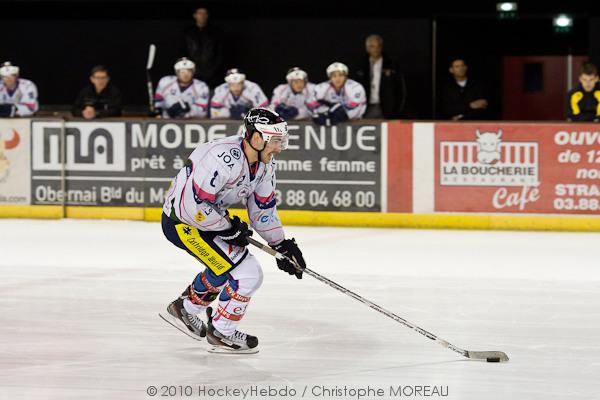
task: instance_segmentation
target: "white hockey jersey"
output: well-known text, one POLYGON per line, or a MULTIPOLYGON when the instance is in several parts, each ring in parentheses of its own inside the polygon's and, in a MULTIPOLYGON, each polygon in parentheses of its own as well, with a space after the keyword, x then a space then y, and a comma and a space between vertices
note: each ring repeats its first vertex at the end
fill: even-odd
POLYGON ((336 91, 329 81, 322 82, 315 87, 315 92, 314 96, 317 101, 324 101, 334 104, 341 103, 345 110, 350 120, 363 118, 362 117, 365 112, 367 100, 365 90, 361 84, 351 79, 347 79, 344 85, 338 93, 336 91))
POLYGON ((155 106, 162 109, 162 118, 170 118, 166 110, 181 100, 189 105, 190 111, 184 114, 182 118, 206 118, 208 114, 209 90, 208 86, 200 80, 194 79, 192 84, 182 90, 178 83, 176 75, 164 76, 159 82, 155 94, 155 106))
POLYGON ((0 80, 0 104, 13 104, 16 108, 16 116, 30 116, 39 110, 38 97, 38 93, 36 85, 30 80, 19 78, 15 90, 11 92, 5 85, 3 81, 0 80))
POLYGON ((231 117, 230 111, 230 107, 235 106, 242 106, 249 109, 259 107, 266 107, 269 103, 266 96, 258 84, 248 80, 245 80, 243 90, 240 96, 236 98, 229 89, 229 83, 224 83, 220 85, 215 89, 214 94, 211 100, 210 117, 217 119, 226 119, 231 117))
POLYGON ((221 231, 231 227, 230 222, 224 217, 227 209, 245 199, 251 227, 270 244, 276 244, 284 240, 284 232, 276 210, 275 188, 276 184, 275 173, 276 165, 273 157, 267 166, 261 162, 256 163, 257 169, 252 172, 243 149, 245 144, 241 136, 232 136, 200 145, 190 155, 185 165, 173 180, 163 207, 164 213, 169 216, 175 215, 181 222, 205 231, 221 231))
POLYGON ((298 115, 294 118, 295 120, 311 118, 312 114, 312 110, 318 106, 319 104, 314 97, 315 84, 311 83, 307 83, 303 91, 299 93, 294 93, 290 85, 288 84, 281 84, 274 89, 271 101, 271 107, 274 111, 281 104, 288 106, 294 107, 298 109, 298 115))

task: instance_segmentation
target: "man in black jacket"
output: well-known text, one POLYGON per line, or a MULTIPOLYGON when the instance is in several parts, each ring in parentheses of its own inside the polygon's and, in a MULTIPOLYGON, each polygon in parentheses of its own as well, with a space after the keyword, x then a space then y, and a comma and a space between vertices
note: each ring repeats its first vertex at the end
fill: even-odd
POLYGON ((222 83, 223 70, 222 72, 223 58, 223 37, 221 31, 209 23, 209 11, 204 7, 198 7, 194 12, 193 16, 195 23, 184 30, 183 35, 184 36, 181 50, 181 55, 185 56, 194 62, 196 66, 195 78, 205 82, 212 88, 222 83))
POLYGON ((363 118, 367 119, 382 118, 389 119, 400 118, 404 109, 406 97, 406 88, 403 74, 401 73, 397 62, 386 55, 383 51, 383 40, 381 36, 375 34, 367 37, 365 44, 366 50, 366 54, 361 64, 355 69, 356 79, 366 90, 368 106, 363 118))
POLYGON ((90 79, 91 84, 82 89, 76 99, 72 109, 73 116, 88 119, 122 116, 122 101, 120 92, 117 87, 110 83, 110 78, 107 68, 101 65, 97 65, 91 70, 90 79))
POLYGON ((596 66, 591 63, 587 62, 583 64, 581 73, 579 77, 580 84, 569 92, 567 98, 567 117, 569 121, 589 121, 600 122, 600 89, 598 72, 596 66))
POLYGON ((452 76, 451 81, 446 84, 442 91, 441 108, 443 118, 455 120, 469 120, 486 119, 488 103, 485 97, 483 87, 480 82, 467 78, 467 65, 463 59, 455 59, 451 61, 449 71, 452 76))

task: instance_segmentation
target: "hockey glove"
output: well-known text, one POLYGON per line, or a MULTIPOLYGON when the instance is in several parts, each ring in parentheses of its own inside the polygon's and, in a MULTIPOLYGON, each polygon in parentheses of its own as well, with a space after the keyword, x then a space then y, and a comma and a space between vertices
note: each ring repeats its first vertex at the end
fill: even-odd
POLYGON ((342 105, 342 104, 339 103, 330 108, 329 113, 331 124, 335 125, 335 124, 343 122, 348 121, 348 116, 342 105))
POLYGON ((312 119, 314 124, 319 125, 326 126, 330 126, 331 124, 330 118, 329 116, 329 112, 325 111, 326 112, 322 112, 313 114, 313 118, 312 119))
POLYGON ((275 110, 282 118, 286 120, 290 120, 296 117, 299 113, 298 109, 295 107, 291 106, 287 106, 283 104, 279 104, 275 109, 275 110))
MULTIPOLYGON (((275 250, 279 252, 289 258, 295 261, 302 269, 306 269, 306 264, 301 252, 296 243, 294 238, 290 239, 285 239, 280 243, 276 245, 270 246, 275 250)), ((298 271, 293 263, 286 259, 277 259, 277 264, 279 269, 284 271, 291 275, 295 275, 298 279, 302 279, 302 271, 298 271)))
POLYGON ((244 105, 243 105, 238 104, 234 105, 229 108, 230 112, 230 115, 231 119, 235 119, 239 120, 243 119, 246 113, 248 113, 249 109, 248 107, 244 105))
POLYGON ((12 104, 0 104, 0 117, 12 117, 15 115, 16 107, 12 104))
POLYGON ((237 246, 244 247, 250 245, 247 238, 253 234, 246 223, 242 221, 237 215, 230 219, 232 227, 226 230, 218 232, 217 235, 219 237, 224 241, 229 244, 237 246))
POLYGON ((190 111, 191 109, 188 103, 184 102, 183 103, 183 107, 181 103, 182 102, 178 102, 173 105, 167 109, 167 114, 172 118, 176 118, 190 111))

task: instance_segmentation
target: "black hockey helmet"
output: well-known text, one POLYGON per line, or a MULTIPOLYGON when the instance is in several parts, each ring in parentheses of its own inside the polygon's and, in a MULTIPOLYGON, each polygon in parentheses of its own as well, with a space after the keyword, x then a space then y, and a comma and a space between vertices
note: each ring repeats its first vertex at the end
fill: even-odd
POLYGON ((265 142, 265 144, 272 140, 280 140, 282 143, 282 150, 287 149, 288 139, 288 127, 285 120, 275 112, 265 108, 252 108, 246 115, 243 120, 245 128, 245 138, 249 140, 254 132, 259 132, 265 142))

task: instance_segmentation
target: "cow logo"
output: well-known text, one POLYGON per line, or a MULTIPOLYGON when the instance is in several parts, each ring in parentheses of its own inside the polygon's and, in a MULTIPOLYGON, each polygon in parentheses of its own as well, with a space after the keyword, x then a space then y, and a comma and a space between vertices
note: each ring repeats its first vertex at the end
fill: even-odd
POLYGON ((20 141, 20 137, 18 132, 13 129, 12 134, 12 138, 7 140, 3 138, 0 132, 0 182, 4 181, 8 177, 10 169, 10 162, 7 157, 7 151, 15 149, 19 145, 20 141))
POLYGON ((500 159, 500 153, 499 148, 502 138, 502 131, 500 128, 497 133, 493 132, 487 132, 481 133, 478 128, 476 132, 477 139, 476 141, 478 146, 477 161, 483 164, 496 164, 500 159))
POLYGON ((530 187, 539 185, 539 144, 535 142, 512 142, 506 141, 501 129, 494 131, 485 131, 476 129, 473 141, 441 141, 439 150, 440 172, 440 186, 501 186, 530 187))

